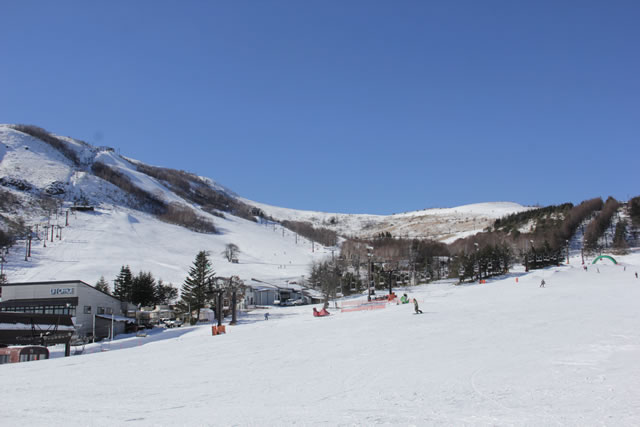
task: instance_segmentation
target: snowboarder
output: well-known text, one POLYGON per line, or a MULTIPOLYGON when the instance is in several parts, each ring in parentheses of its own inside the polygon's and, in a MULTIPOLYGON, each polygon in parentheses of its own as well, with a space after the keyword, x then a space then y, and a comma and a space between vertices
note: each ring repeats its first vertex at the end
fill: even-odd
POLYGON ((546 283, 544 279, 542 279, 540 285, 541 288, 544 288, 545 287, 545 283, 546 283))
POLYGON ((400 298, 402 304, 405 304, 409 302, 409 299, 406 293, 401 297, 401 300, 400 298))
POLYGON ((267 311, 264 315, 264 320, 268 320, 269 318, 269 314, 267 311))
POLYGON ((635 277, 638 278, 638 272, 635 272, 635 277))
POLYGON ((418 302, 416 298, 413 299, 415 311, 416 314, 422 314, 423 312, 419 308, 418 302))
POLYGON ((320 317, 327 316, 330 314, 324 307, 323 309, 319 311, 314 307, 313 309, 313 313, 314 317, 320 317))

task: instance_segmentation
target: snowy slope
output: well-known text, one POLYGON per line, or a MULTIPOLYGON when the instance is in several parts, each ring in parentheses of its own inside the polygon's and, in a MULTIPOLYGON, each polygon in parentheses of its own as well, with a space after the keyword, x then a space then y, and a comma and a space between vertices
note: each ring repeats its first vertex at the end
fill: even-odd
MULTIPOLYGON (((282 280, 308 275, 310 263, 330 255, 331 248, 320 248, 280 227, 260 225, 225 213, 225 219, 215 217, 177 195, 163 183, 139 171, 136 166, 139 161, 122 157, 107 147, 93 147, 81 141, 59 136, 81 161, 76 165, 51 146, 38 139, 0 124, 0 178, 9 178, 28 183, 33 189, 29 192, 21 192, 9 186, 4 188, 22 197, 42 195, 53 184, 62 185, 65 193, 57 198, 63 201, 62 212, 77 198, 82 198, 98 208, 95 213, 76 213, 66 227, 64 217, 47 215, 50 210, 41 211, 25 208, 26 225, 38 230, 40 240, 34 240, 31 259, 24 261, 24 241, 13 247, 5 267, 9 281, 81 279, 93 285, 101 276, 112 281, 122 265, 129 265, 134 272, 149 271, 157 278, 177 284, 183 281, 196 253, 201 250, 209 250, 217 273, 221 275, 238 275, 247 281, 252 278, 282 280), (124 175, 137 187, 168 203, 176 202, 190 207, 202 217, 214 222, 220 233, 212 235, 201 234, 161 222, 152 216, 126 207, 130 196, 117 187, 91 174, 91 164, 100 162, 124 175), (219 255, 230 242, 239 245, 241 252, 239 264, 229 264, 219 255), (44 227, 51 225, 64 226, 62 237, 44 246, 44 227)), ((332 228, 345 235, 371 236, 383 231, 402 236, 427 237, 450 240, 480 231, 498 217, 528 208, 512 203, 486 203, 447 209, 433 209, 387 216, 338 214, 302 211, 275 207, 238 198, 280 220, 312 221, 316 226, 332 228)), ((235 197, 231 191, 204 177, 200 181, 214 189, 235 197)))
MULTIPOLYGON (((31 258, 25 262, 25 241, 11 248, 4 270, 10 282, 80 279, 93 285, 102 275, 109 281, 113 280, 123 265, 129 265, 133 272, 150 271, 156 277, 179 286, 184 280, 197 252, 201 250, 209 251, 216 273, 223 276, 238 275, 241 279, 284 280, 307 275, 310 264, 329 255, 330 251, 273 224, 268 227, 227 214, 223 218, 215 217, 179 197, 160 182, 137 170, 134 163, 109 150, 95 148, 68 138, 62 138, 69 143, 82 161, 80 166, 75 165, 46 143, 16 130, 0 125, 0 176, 18 179, 32 186, 34 192, 41 192, 55 181, 63 183, 67 195, 62 208, 68 208, 71 198, 82 196, 98 209, 94 212, 78 212, 70 216, 68 226, 64 215, 33 215, 28 208, 23 213, 27 218, 27 225, 38 231, 38 239, 32 242, 31 258), (190 205, 201 216, 213 222, 218 230, 218 234, 202 234, 162 222, 150 215, 125 207, 127 195, 117 187, 93 175, 90 171, 91 161, 103 163, 125 175, 138 187, 162 200, 190 205), (240 247, 239 264, 230 264, 220 254, 230 242, 240 247), (62 237, 50 241, 50 234, 45 248, 44 231, 50 225, 63 226, 62 237)), ((221 191, 231 192, 205 177, 202 181, 221 191)), ((18 195, 27 196, 9 187, 4 187, 18 195)))
MULTIPOLYGON (((179 286, 184 280, 198 251, 205 250, 210 252, 213 267, 217 274, 223 276, 237 275, 246 280, 253 278, 268 280, 295 278, 308 274, 309 266, 314 259, 321 259, 330 255, 329 249, 314 245, 305 239, 298 237, 280 227, 267 226, 230 216, 224 219, 216 218, 216 225, 221 233, 215 235, 196 233, 181 227, 161 222, 147 214, 123 208, 103 207, 93 212, 77 212, 69 217, 69 226, 63 229, 62 239, 54 238, 53 242, 34 241, 32 245, 32 255, 29 261, 24 261, 24 247, 12 248, 5 271, 10 281, 17 282, 45 280, 79 279, 93 285, 102 275, 108 280, 113 280, 123 265, 129 265, 134 273, 141 271, 151 271, 155 277, 179 286), (221 255, 227 243, 234 243, 240 248, 239 263, 233 264, 226 261, 221 255)), ((59 217, 56 223, 64 225, 65 218, 59 217)))
POLYGON ((242 199, 245 203, 261 208, 267 215, 279 220, 302 221, 312 222, 318 226, 332 229, 343 235, 366 237, 371 237, 383 232, 388 232, 395 236, 407 237, 430 238, 447 242, 480 232, 492 224, 498 218, 531 209, 516 203, 510 202, 479 203, 450 208, 436 208, 390 215, 345 214, 305 211, 271 206, 267 204, 242 199))
POLYGON ((584 272, 577 257, 568 265, 527 273, 521 271, 483 285, 455 286, 449 283, 437 283, 407 290, 418 299, 424 314, 414 316, 412 305, 389 305, 383 310, 342 313, 334 309, 328 318, 312 318, 310 307, 270 309, 271 319, 264 322, 261 310, 243 314, 239 326, 229 327, 227 335, 212 337, 208 326, 172 330, 165 341, 134 337, 102 346, 112 351, 43 361, 0 366, 3 383, 3 421, 9 425, 179 425, 328 425, 543 426, 640 425, 640 317, 636 308, 640 295, 640 281, 633 274, 640 269, 640 252, 619 258, 620 266, 603 263, 584 272), (547 287, 538 287, 544 277, 547 287), (61 384, 70 385, 61 393, 61 384))

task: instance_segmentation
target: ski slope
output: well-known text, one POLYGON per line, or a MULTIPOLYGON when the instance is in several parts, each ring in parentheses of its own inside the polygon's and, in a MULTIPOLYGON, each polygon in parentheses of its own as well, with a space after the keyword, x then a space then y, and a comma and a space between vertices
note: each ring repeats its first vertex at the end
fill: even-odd
POLYGON ((618 258, 619 266, 604 262, 583 271, 579 257, 572 257, 571 264, 526 273, 517 269, 508 276, 480 285, 432 284, 405 290, 419 301, 424 314, 413 315, 413 305, 390 305, 380 310, 343 313, 334 309, 328 318, 313 318, 310 306, 269 309, 271 319, 265 322, 262 309, 243 314, 239 326, 227 326, 228 334, 212 337, 208 325, 167 333, 168 339, 128 338, 102 346, 108 351, 43 361, 0 366, 3 383, 2 414, 5 425, 207 425, 395 425, 476 426, 589 425, 640 426, 640 318, 637 307, 640 296, 640 280, 633 274, 640 269, 640 252, 618 258), (543 278, 547 287, 538 287, 543 278))
MULTIPOLYGON (((311 262, 331 256, 331 249, 315 244, 279 226, 272 224, 259 224, 229 215, 225 218, 214 218, 219 234, 205 234, 193 232, 181 227, 159 221, 150 215, 129 209, 104 205, 93 212, 77 212, 69 216, 69 225, 63 228, 61 239, 55 237, 44 242, 44 231, 40 225, 40 240, 32 240, 31 256, 26 262, 24 242, 12 248, 4 271, 11 282, 70 280, 83 280, 93 286, 102 275, 110 282, 116 277, 123 265, 129 265, 134 274, 140 271, 151 272, 155 278, 172 283, 179 288, 184 281, 197 253, 202 250, 208 251, 216 275, 227 277, 235 275, 246 281, 256 278, 269 281, 282 281, 308 275, 311 262), (222 255, 226 245, 232 243, 240 248, 238 264, 228 262, 222 255)), ((51 222, 64 226, 67 218, 61 216, 51 222)))

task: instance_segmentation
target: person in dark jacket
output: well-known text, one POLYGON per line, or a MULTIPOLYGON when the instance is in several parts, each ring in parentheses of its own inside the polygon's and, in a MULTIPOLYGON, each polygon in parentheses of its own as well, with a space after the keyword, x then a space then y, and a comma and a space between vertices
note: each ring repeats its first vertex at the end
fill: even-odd
POLYGON ((422 314, 423 312, 419 308, 418 302, 416 298, 413 299, 415 311, 416 314, 422 314))

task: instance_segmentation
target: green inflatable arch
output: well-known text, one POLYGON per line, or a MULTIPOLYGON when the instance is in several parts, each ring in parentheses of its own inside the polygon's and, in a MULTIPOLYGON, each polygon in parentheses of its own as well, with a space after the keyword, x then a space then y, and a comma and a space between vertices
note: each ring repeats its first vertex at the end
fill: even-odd
POLYGON ((599 260, 605 258, 609 259, 610 260, 615 264, 617 264, 617 261, 612 257, 608 255, 603 255, 596 257, 592 263, 593 264, 594 264, 599 260))

